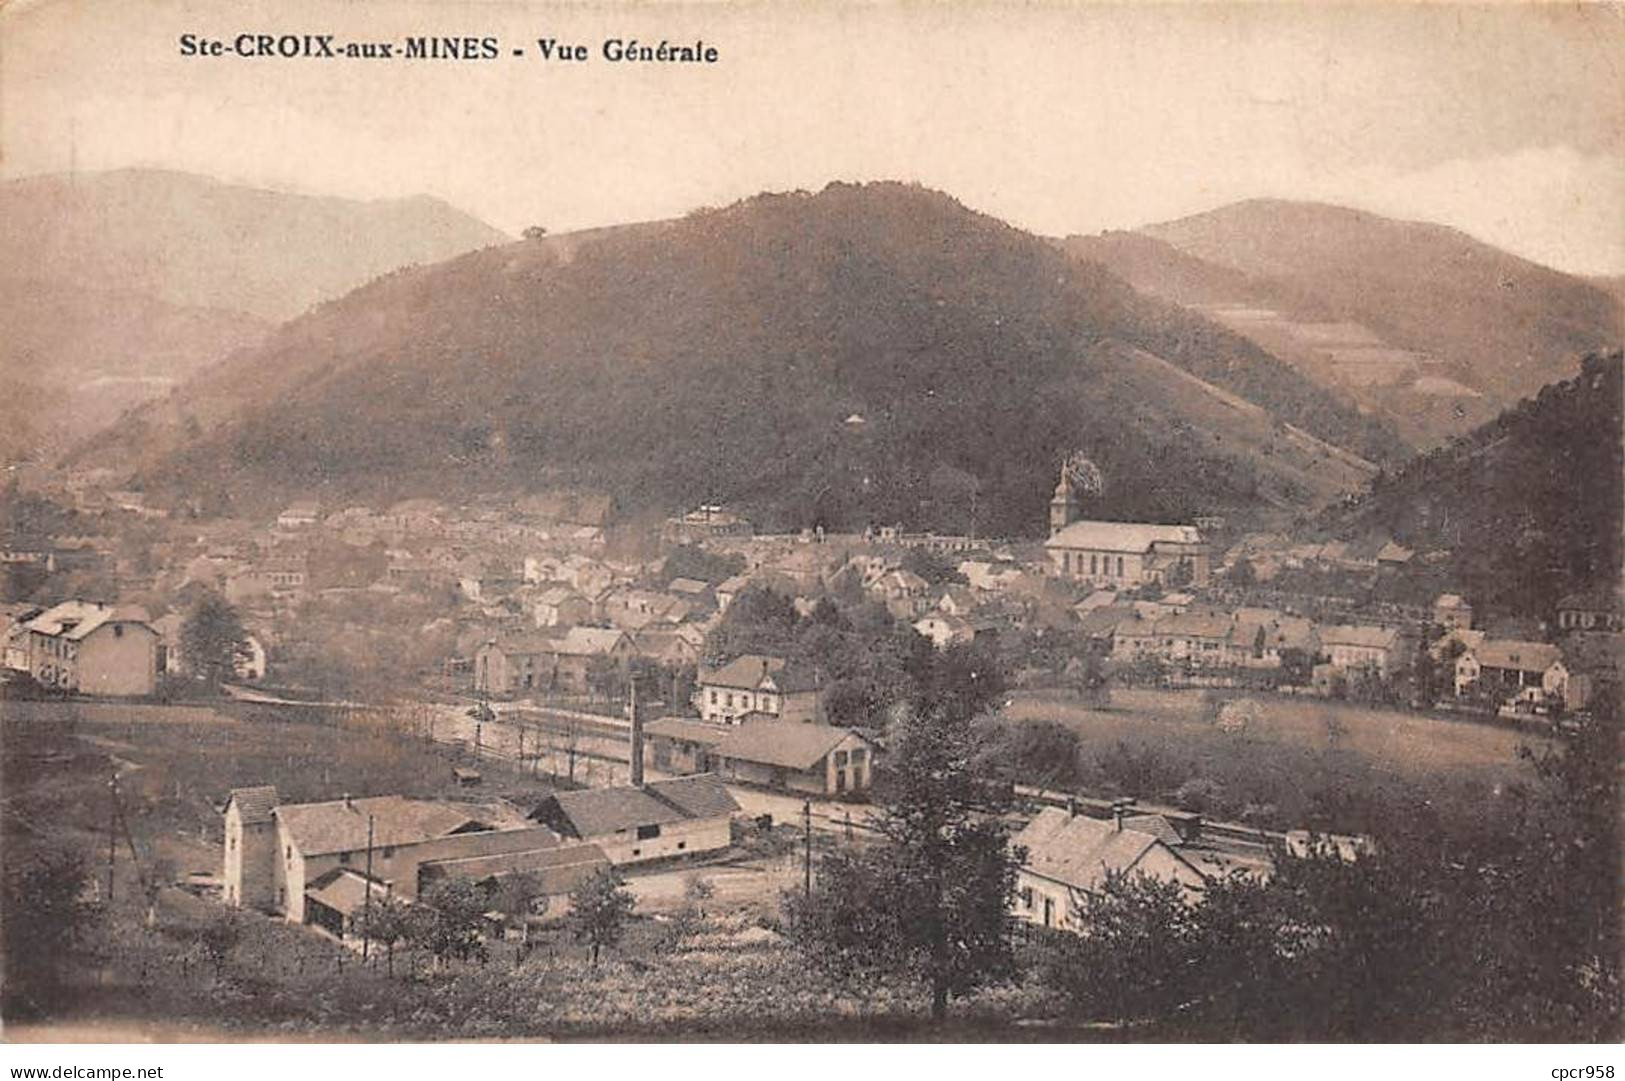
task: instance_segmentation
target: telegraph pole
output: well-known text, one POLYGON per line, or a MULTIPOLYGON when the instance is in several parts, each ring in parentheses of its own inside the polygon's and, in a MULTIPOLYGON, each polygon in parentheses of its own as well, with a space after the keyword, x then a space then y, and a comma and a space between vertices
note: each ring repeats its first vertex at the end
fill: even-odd
POLYGON ((366 880, 364 884, 363 929, 363 949, 362 958, 364 963, 368 960, 370 949, 370 900, 372 891, 373 871, 374 826, 375 816, 369 812, 365 866, 366 868, 366 880))
POLYGON ((114 869, 116 854, 116 832, 118 813, 117 780, 116 766, 109 776, 109 809, 107 859, 107 901, 110 908, 114 899, 114 869))
POLYGON ((804 895, 810 899, 812 877, 811 858, 811 843, 812 835, 810 798, 804 801, 804 895))

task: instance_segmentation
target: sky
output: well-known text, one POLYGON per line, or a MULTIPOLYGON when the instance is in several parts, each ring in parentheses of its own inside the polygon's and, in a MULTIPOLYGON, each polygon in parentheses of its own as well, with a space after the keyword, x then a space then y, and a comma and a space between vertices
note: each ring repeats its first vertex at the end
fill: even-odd
POLYGON ((1319 200, 1453 226, 1521 255, 1576 274, 1625 274, 1625 5, 1199 5, 835 3, 542 4, 448 0, 14 0, 0 12, 0 177, 139 166, 177 169, 258 186, 366 198, 433 194, 513 234, 531 223, 564 230, 671 216, 770 190, 819 189, 832 180, 917 180, 1020 227, 1053 236, 1134 227, 1257 196, 1319 200), (341 40, 401 40, 409 34, 498 36, 502 56, 483 62, 205 58, 180 56, 182 33, 231 41, 240 32, 336 34, 341 40), (711 65, 611 64, 598 51, 609 37, 708 42, 720 52, 711 65), (592 60, 566 65, 536 57, 541 36, 588 44, 592 60))

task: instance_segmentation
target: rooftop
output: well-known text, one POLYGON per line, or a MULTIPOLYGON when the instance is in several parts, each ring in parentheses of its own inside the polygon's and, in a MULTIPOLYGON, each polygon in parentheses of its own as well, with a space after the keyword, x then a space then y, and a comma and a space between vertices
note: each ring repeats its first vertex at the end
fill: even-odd
POLYGON ((809 769, 825 757, 842 741, 850 736, 863 737, 850 729, 819 724, 765 719, 756 721, 749 721, 730 730, 716 747, 716 754, 722 757, 801 770, 809 769))
POLYGON ((491 815, 480 813, 486 809, 452 803, 411 799, 394 795, 306 804, 282 805, 275 812, 302 854, 309 856, 366 849, 368 841, 368 822, 372 820, 372 845, 376 847, 408 845, 454 834, 492 829, 491 815))
POLYGON ((78 600, 70 600, 49 608, 25 624, 29 631, 54 637, 59 636, 75 641, 82 640, 102 625, 113 623, 137 623, 151 627, 146 610, 132 606, 115 606, 107 602, 78 600))
POLYGON ((1111 873, 1129 873, 1139 865, 1149 851, 1160 846, 1176 861, 1189 871, 1192 886, 1201 879, 1200 872, 1155 834, 1088 817, 1069 813, 1060 808, 1045 808, 1012 839, 1012 845, 1027 849, 1026 868, 1045 877, 1090 892, 1100 891, 1111 873))
POLYGON ((642 787, 626 786, 558 792, 540 804, 531 816, 581 839, 589 839, 648 825, 656 825, 731 814, 740 808, 716 777, 707 774, 651 783, 642 787))
POLYGON ((1191 526, 1159 524, 1091 521, 1074 522, 1058 531, 1045 542, 1046 548, 1067 548, 1132 553, 1146 553, 1155 544, 1163 543, 1182 544, 1198 544, 1201 540, 1198 530, 1191 526))
POLYGON ((269 785, 238 788, 230 791, 228 798, 227 808, 234 802, 237 806, 244 825, 268 823, 272 820, 272 813, 278 803, 278 795, 276 787, 269 785))

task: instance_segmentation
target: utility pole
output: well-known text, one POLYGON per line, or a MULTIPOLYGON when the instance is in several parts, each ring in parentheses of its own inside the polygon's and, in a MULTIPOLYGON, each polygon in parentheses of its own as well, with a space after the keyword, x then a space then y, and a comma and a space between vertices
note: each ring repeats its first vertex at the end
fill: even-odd
POLYGON ((803 815, 804 819, 804 896, 810 898, 812 877, 811 858, 811 843, 812 835, 810 798, 804 801, 803 815))
POLYGON ((114 868, 116 853, 116 831, 118 810, 116 766, 109 776, 109 809, 107 859, 107 901, 110 908, 114 899, 114 868))
POLYGON ((370 950, 370 902, 372 891, 373 869, 374 826, 375 818, 373 814, 369 813, 367 823, 367 842, 365 862, 366 878, 364 885, 363 929, 363 963, 367 961, 370 950))

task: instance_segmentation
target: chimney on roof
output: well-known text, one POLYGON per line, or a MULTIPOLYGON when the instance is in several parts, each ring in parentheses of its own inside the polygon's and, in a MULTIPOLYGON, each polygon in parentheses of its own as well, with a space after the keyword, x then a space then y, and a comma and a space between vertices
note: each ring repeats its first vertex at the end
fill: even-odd
POLYGON ((1077 816, 1078 812, 1078 805, 1076 797, 1069 795, 1066 802, 1066 807, 1069 819, 1077 816))
POLYGON ((1128 808, 1135 802, 1131 799, 1115 799, 1112 804, 1112 810, 1115 829, 1121 832, 1128 808))
POLYGON ((344 793, 342 797, 343 803, 346 809, 353 810, 354 806, 351 795, 348 793, 344 793))

